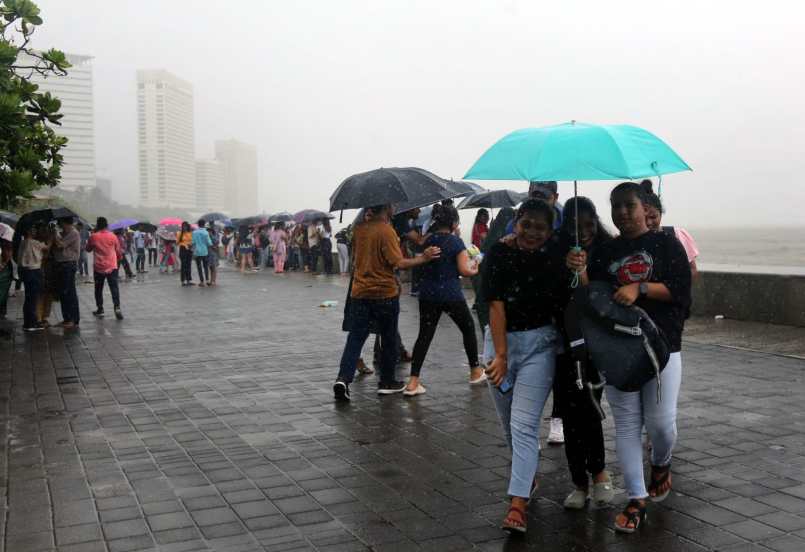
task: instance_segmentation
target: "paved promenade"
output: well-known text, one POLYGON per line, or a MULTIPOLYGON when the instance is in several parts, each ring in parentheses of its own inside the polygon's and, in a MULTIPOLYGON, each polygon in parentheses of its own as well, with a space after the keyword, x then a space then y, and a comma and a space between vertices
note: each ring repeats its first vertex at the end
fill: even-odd
MULTIPOLYGON (((616 508, 565 513, 560 504, 570 488, 562 447, 543 448, 539 498, 531 505, 528 536, 508 539, 497 528, 507 508, 505 495, 509 456, 486 388, 469 388, 458 330, 444 320, 422 373, 428 394, 412 399, 377 396, 375 375, 355 382, 350 405, 334 404, 331 389, 345 335, 340 331, 345 279, 223 272, 218 289, 180 288, 177 277, 147 274, 145 280, 121 285, 125 321, 92 319, 92 286, 81 286, 82 330, 63 337, 61 330, 23 336, 18 320, 12 337, 0 338, 1 491, 5 500, 0 513, 0 552, 249 551, 455 550, 626 551, 805 551, 805 360, 692 343, 686 344, 673 494, 664 504, 650 506, 648 525, 636 536, 618 536, 610 529, 616 508), (318 308, 320 301, 339 300, 337 308, 318 308)), ((414 300, 404 297, 400 324, 405 343, 411 349, 418 325, 414 300)), ((622 483, 615 459, 611 419, 606 421, 608 457, 618 488, 622 483)), ((20 297, 9 305, 9 319, 21 315, 20 297)))

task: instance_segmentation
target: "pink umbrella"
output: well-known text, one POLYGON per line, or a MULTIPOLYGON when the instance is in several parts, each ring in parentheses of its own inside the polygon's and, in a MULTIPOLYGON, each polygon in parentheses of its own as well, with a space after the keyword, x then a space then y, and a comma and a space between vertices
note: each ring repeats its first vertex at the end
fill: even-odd
POLYGON ((181 226, 181 225, 183 221, 181 218, 173 217, 168 217, 161 219, 159 223, 160 226, 177 225, 181 226))

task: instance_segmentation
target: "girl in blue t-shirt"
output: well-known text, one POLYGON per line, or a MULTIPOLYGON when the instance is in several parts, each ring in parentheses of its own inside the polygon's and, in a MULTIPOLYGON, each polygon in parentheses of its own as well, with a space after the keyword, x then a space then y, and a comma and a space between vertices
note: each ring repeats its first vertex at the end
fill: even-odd
POLYGON ((462 332, 464 345, 470 368, 470 383, 479 383, 485 380, 485 374, 479 363, 477 339, 473 319, 463 294, 459 276, 471 277, 477 274, 478 268, 476 263, 471 263, 463 241, 454 234, 459 222, 458 212, 454 207, 437 204, 433 207, 430 234, 423 247, 435 246, 441 248, 441 257, 422 266, 419 293, 420 326, 418 335, 413 351, 411 374, 403 395, 413 396, 425 393, 426 389, 420 382, 420 371, 442 313, 447 313, 462 332))

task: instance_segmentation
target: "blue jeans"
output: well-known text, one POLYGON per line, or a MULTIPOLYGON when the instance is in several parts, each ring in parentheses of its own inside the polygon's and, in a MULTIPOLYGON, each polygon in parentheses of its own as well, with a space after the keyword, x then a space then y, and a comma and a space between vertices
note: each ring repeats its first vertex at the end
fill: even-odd
POLYGON ((24 286, 25 295, 23 308, 24 320, 24 327, 28 328, 36 326, 38 321, 36 309, 43 282, 43 274, 41 269, 32 269, 20 267, 19 270, 24 286))
MULTIPOLYGON (((515 497, 529 498, 539 461, 539 435, 542 412, 553 385, 558 334, 554 326, 550 325, 532 330, 507 333, 508 357, 508 371, 506 377, 512 388, 505 394, 490 382, 489 389, 505 435, 512 451, 512 463, 508 495, 515 497)), ((487 363, 494 357, 494 350, 490 351, 485 336, 484 358, 487 363)))
POLYGON ((640 391, 630 392, 619 391, 612 386, 606 386, 606 396, 612 410, 615 424, 617 454, 624 477, 625 485, 629 498, 642 499, 648 496, 644 479, 643 464, 642 430, 644 425, 652 446, 651 464, 655 466, 666 466, 670 464, 672 453, 677 437, 677 405, 681 382, 681 352, 672 353, 660 377, 662 386, 661 402, 657 402, 657 380, 653 379, 645 384, 640 391))
POLYGON ((80 321, 79 303, 76 289, 75 278, 77 266, 77 262, 72 261, 68 262, 59 262, 57 266, 58 273, 59 293, 63 321, 78 324, 80 321))
POLYGON ((341 359, 338 378, 349 384, 353 381, 356 368, 363 347, 371 329, 379 335, 382 343, 380 372, 380 383, 387 383, 395 380, 395 370, 399 354, 397 342, 399 307, 399 297, 395 297, 387 299, 351 299, 350 328, 345 347, 341 359))

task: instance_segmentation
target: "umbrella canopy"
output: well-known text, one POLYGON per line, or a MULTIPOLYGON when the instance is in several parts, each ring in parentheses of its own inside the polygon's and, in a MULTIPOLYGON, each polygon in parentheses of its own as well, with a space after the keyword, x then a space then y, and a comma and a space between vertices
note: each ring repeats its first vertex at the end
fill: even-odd
POLYGON ((15 227, 20 217, 16 214, 8 211, 0 210, 0 223, 6 224, 13 228, 15 227))
POLYGON ((461 181, 456 181, 452 180, 447 181, 447 187, 458 193, 453 197, 465 197, 477 193, 486 191, 483 187, 473 182, 461 181))
POLYGON ((313 209, 307 209, 300 211, 293 215, 293 220, 297 223, 308 223, 320 220, 329 219, 335 218, 331 214, 317 210, 313 209))
POLYGON ((5 241, 13 243, 15 233, 13 228, 9 225, 5 223, 0 222, 0 241, 5 241))
POLYGON ((156 235, 160 238, 165 241, 176 241, 176 233, 178 229, 174 230, 167 226, 165 227, 161 227, 157 230, 156 235))
POLYGON ((112 230, 124 229, 136 225, 139 221, 135 219, 131 218, 125 218, 117 220, 109 225, 109 229, 112 230))
POLYGON ((157 226, 152 224, 148 222, 139 222, 136 224, 131 226, 132 229, 137 230, 143 232, 152 233, 157 231, 157 226))
POLYGON ((514 207, 523 201, 527 196, 527 194, 505 189, 503 190, 496 190, 478 193, 467 197, 457 206, 457 209, 486 208, 491 208, 514 207))
POLYGON ((21 238, 27 230, 36 224, 46 224, 57 219, 71 217, 74 219, 81 219, 78 215, 67 207, 52 207, 51 208, 41 209, 29 212, 22 215, 17 222, 16 229, 13 240, 14 248, 14 255, 16 258, 21 238))
POLYGON ((173 225, 177 225, 179 226, 181 225, 183 221, 181 218, 175 217, 168 217, 161 219, 159 222, 159 226, 173 225))
POLYGON ((690 170, 689 166, 666 144, 656 136, 641 128, 627 125, 596 125, 574 122, 546 127, 520 129, 505 136, 487 150, 467 172, 464 178, 492 180, 564 181, 594 180, 631 180, 690 170))
POLYGON ((448 198, 456 196, 456 192, 447 187, 447 181, 421 168, 409 167, 405 168, 383 168, 353 175, 342 182, 330 197, 330 211, 368 207, 389 204, 405 204, 407 210, 426 205, 448 198))
POLYGON ((286 211, 283 211, 270 216, 269 220, 271 223, 282 222, 290 222, 294 220, 294 215, 286 211))
POLYGON ((207 222, 223 221, 228 222, 230 221, 229 217, 222 213, 218 212, 212 212, 205 214, 198 218, 204 219, 207 222))
MULTIPOLYGON (((241 226, 250 226, 261 225, 266 223, 269 221, 265 215, 256 215, 253 216, 237 219, 237 224, 241 226)), ((230 221, 233 223, 235 221, 230 221)))

